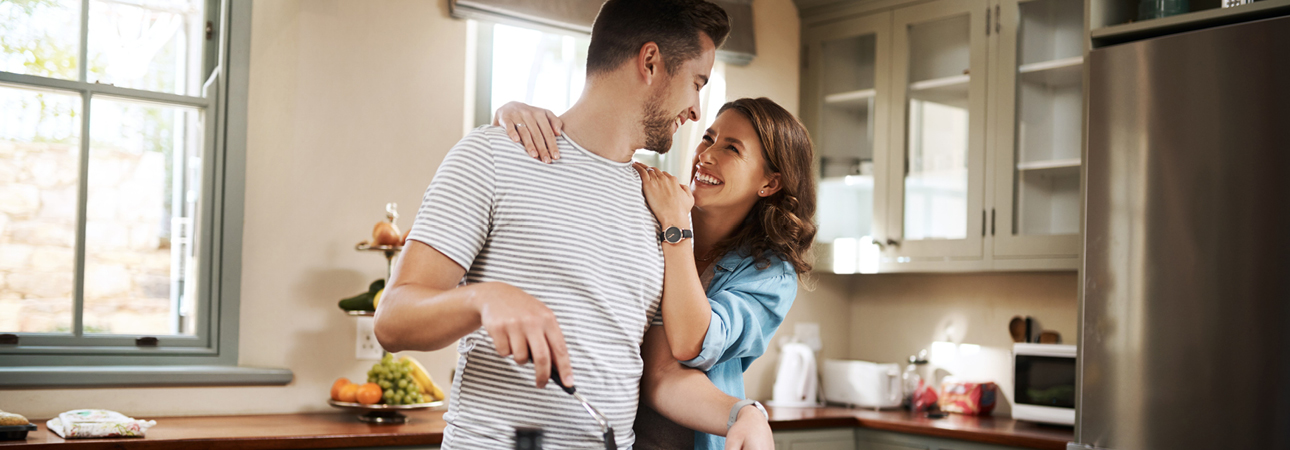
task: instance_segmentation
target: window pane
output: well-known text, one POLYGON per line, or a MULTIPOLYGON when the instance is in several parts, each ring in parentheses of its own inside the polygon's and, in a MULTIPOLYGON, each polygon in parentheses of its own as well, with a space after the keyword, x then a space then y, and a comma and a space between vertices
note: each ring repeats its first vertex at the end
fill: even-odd
POLYGON ((581 95, 585 78, 585 64, 589 38, 566 35, 496 24, 494 28, 492 59, 491 110, 495 110, 509 101, 519 101, 552 110, 556 114, 563 114, 581 95))
POLYGON ((204 35, 203 2, 196 0, 176 0, 137 2, 105 1, 91 1, 89 32, 89 81, 107 83, 118 86, 186 95, 198 95, 201 81, 202 39, 204 35))
POLYGON ((72 294, 80 145, 80 96, 0 86, 0 332, 70 332, 72 320, 72 294))
POLYGON ((137 103, 98 97, 92 100, 87 215, 83 321, 86 333, 173 334, 194 334, 195 255, 191 244, 200 176, 200 134, 199 111, 190 108, 137 103))
POLYGON ((74 80, 78 79, 80 21, 80 0, 0 0, 0 71, 74 80))

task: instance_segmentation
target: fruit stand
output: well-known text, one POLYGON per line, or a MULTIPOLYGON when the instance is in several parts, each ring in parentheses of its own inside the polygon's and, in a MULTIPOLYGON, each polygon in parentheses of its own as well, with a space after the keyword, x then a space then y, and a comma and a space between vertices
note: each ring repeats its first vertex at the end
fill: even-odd
MULTIPOLYGON (((383 351, 383 358, 367 372, 366 382, 360 385, 342 377, 333 384, 328 404, 338 408, 360 411, 359 420, 367 423, 386 424, 406 423, 407 418, 401 411, 443 408, 447 396, 434 382, 421 364, 408 355, 396 359, 392 354, 383 351)), ((395 223, 398 216, 396 203, 388 203, 386 207, 386 221, 378 222, 373 231, 371 241, 363 241, 354 247, 359 252, 375 251, 384 253, 387 261, 386 278, 373 281, 367 291, 340 301, 339 306, 349 316, 374 316, 388 279, 392 276, 393 258, 403 247, 408 234, 400 234, 395 223)))

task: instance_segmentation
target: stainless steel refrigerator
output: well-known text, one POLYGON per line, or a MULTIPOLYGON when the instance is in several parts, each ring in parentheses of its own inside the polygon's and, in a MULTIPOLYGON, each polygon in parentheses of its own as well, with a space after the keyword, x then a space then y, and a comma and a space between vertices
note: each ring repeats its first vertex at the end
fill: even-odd
POLYGON ((1147 449, 1290 449, 1290 16, 1184 33, 1098 49, 1090 53, 1085 244, 1079 349, 1080 379, 1076 441, 1070 448, 1147 449))

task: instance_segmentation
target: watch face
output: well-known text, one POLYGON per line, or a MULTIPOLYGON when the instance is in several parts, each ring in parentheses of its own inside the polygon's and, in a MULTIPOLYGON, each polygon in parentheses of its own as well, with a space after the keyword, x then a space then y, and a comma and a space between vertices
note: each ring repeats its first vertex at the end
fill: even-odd
POLYGON ((682 237, 682 234, 680 229, 676 227, 669 227, 664 233, 665 240, 670 243, 676 243, 680 241, 682 237))

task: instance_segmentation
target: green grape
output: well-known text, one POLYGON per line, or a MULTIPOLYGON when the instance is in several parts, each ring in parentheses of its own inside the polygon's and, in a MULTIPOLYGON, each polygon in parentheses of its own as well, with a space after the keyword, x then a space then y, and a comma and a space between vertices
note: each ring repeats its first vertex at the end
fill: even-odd
POLYGON ((390 382, 386 380, 382 380, 377 383, 381 386, 382 390, 390 390, 392 386, 390 382))
POLYGON ((407 388, 408 384, 408 380, 406 379, 402 379, 402 378, 398 380, 397 384, 400 389, 404 389, 407 388))
POLYGON ((388 403, 392 401, 394 397, 394 392, 389 390, 385 390, 382 394, 382 397, 385 402, 388 403))
POLYGON ((405 395, 400 392, 396 392, 394 396, 394 403, 397 404, 404 404, 404 396, 405 395))

